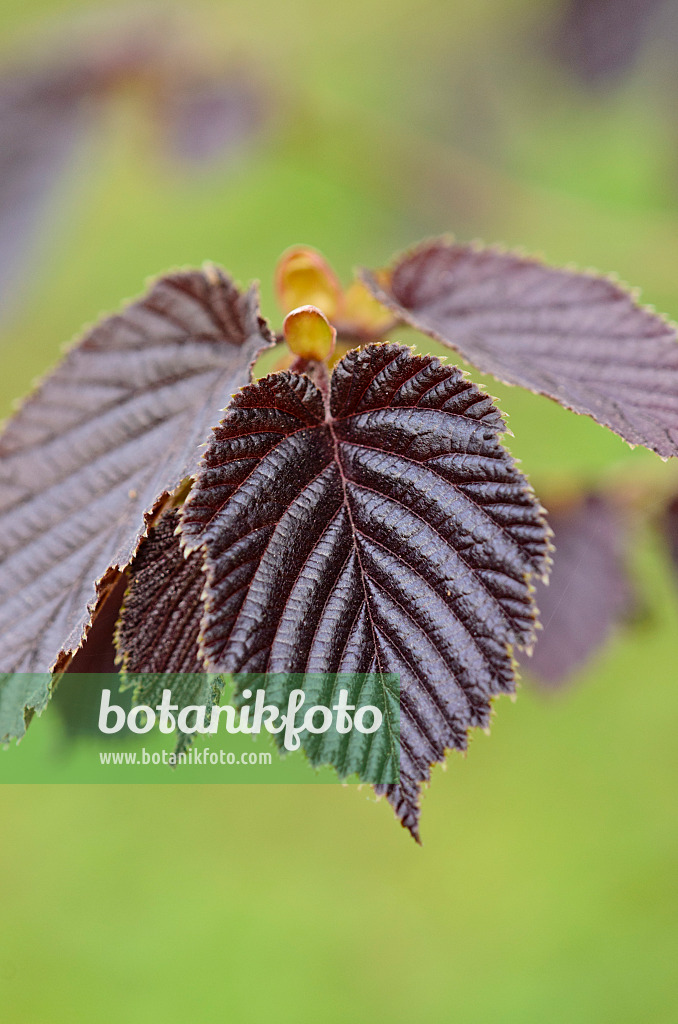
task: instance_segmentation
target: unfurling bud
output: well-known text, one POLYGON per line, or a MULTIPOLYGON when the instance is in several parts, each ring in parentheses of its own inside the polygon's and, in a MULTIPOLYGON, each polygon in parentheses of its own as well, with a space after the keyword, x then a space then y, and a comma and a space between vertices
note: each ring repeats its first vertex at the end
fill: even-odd
POLYGON ((312 305, 304 305, 290 312, 284 322, 283 329, 286 342, 293 353, 299 357, 319 362, 324 362, 330 357, 334 349, 336 337, 336 332, 321 310, 312 305))
POLYGON ((309 302, 318 307, 328 319, 334 319, 340 306, 342 297, 341 285, 330 266, 318 252, 309 248, 300 246, 288 250, 281 258, 276 268, 275 281, 277 297, 282 309, 287 313, 309 302))
POLYGON ((341 314, 342 324, 346 324, 349 331, 368 336, 379 336, 394 325, 396 319, 391 311, 376 299, 361 280, 355 279, 344 292, 341 314))

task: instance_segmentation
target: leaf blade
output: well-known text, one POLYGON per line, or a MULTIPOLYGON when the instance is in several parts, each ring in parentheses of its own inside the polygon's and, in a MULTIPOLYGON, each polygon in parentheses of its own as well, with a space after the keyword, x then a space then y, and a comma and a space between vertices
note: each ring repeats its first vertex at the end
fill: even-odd
POLYGON ((0 673, 0 745, 8 745, 12 739, 21 740, 34 714, 40 715, 47 705, 51 695, 52 680, 50 674, 19 672, 17 673, 0 673))
MULTIPOLYGON (((122 673, 125 685, 134 689, 133 703, 154 707, 160 703, 164 689, 171 690, 173 703, 181 710, 189 706, 206 706, 208 716, 213 705, 218 702, 222 687, 221 683, 206 673, 199 652, 198 640, 203 612, 202 590, 204 583, 203 563, 199 552, 184 557, 176 530, 179 519, 178 511, 170 508, 150 529, 128 571, 130 581, 116 632, 116 647, 122 662, 122 673)), ((177 729, 177 755, 192 743, 193 735, 177 729)))
POLYGON ((364 279, 374 295, 410 325, 460 353, 464 359, 507 384, 518 385, 551 398, 572 411, 590 416, 632 444, 646 446, 664 458, 678 455, 678 345, 675 327, 652 311, 637 304, 631 294, 607 278, 550 267, 515 253, 454 243, 441 239, 423 244, 396 261, 390 271, 377 277, 365 271, 364 279))
MULTIPOLYGON (((342 781, 355 774, 360 782, 368 782, 376 786, 395 783, 399 778, 399 680, 393 676, 357 673, 308 673, 301 675, 282 673, 271 673, 260 675, 238 675, 234 677, 234 702, 240 708, 256 699, 257 691, 263 691, 266 703, 286 715, 290 714, 295 729, 300 731, 300 744, 311 764, 317 768, 330 763, 342 781), (325 732, 308 732, 303 725, 305 714, 314 706, 335 710, 342 696, 345 691, 346 706, 354 710, 370 707, 382 715, 384 728, 370 734, 371 740, 366 743, 355 729, 345 732, 337 728, 335 721, 325 732), (296 689, 302 690, 305 702, 294 712, 289 711, 290 694, 296 689)), ((276 746, 283 756, 287 753, 283 729, 274 734, 276 746)))
POLYGON ((521 659, 523 670, 546 688, 562 686, 602 648, 635 605, 635 590, 625 563, 629 529, 628 512, 602 494, 591 493, 575 503, 549 512, 549 522, 554 534, 553 564, 548 586, 536 585, 542 625, 532 656, 521 659))
POLYGON ((510 648, 532 643, 535 620, 529 577, 546 571, 549 535, 538 504, 498 438, 504 425, 493 403, 457 370, 401 346, 384 344, 349 353, 338 365, 331 380, 329 406, 310 379, 290 372, 275 374, 244 389, 234 399, 205 454, 199 477, 183 510, 181 530, 188 550, 204 549, 207 574, 206 611, 200 644, 209 670, 237 673, 356 673, 399 674, 401 682, 401 783, 384 789, 404 824, 418 837, 419 787, 448 747, 465 748, 468 727, 488 723, 491 696, 514 689, 510 648))
POLYGON ((102 582, 130 562, 151 518, 165 495, 198 469, 200 444, 233 391, 250 379, 250 368, 258 353, 274 342, 259 313, 255 291, 242 294, 221 270, 210 266, 202 271, 187 271, 161 277, 142 298, 95 326, 11 418, 0 440, 0 560, 0 668, 9 671, 61 671, 82 642, 102 582))

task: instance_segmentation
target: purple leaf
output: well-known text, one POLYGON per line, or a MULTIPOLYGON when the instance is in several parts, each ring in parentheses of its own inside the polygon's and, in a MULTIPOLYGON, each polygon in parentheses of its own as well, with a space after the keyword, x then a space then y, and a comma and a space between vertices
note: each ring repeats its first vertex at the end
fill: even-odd
MULTIPOLYGON (((71 740, 83 735, 93 735, 101 739, 103 735, 98 728, 98 714, 101 698, 101 675, 116 676, 118 671, 114 641, 115 630, 128 581, 125 572, 119 572, 113 576, 107 592, 99 597, 97 609, 83 643, 69 663, 65 671, 59 678, 53 692, 52 705, 62 721, 66 734, 71 740)), ((125 703, 124 694, 119 694, 116 703, 125 703)), ((110 685, 110 679, 105 682, 110 685)))
POLYGON ((629 524, 627 514, 609 499, 593 494, 571 506, 549 512, 549 523, 554 533, 555 552, 548 586, 538 585, 536 597, 543 629, 539 631, 532 657, 521 658, 524 670, 546 686, 553 687, 560 685, 592 658, 606 642, 622 620, 628 616, 635 603, 633 587, 624 563, 627 545, 629 524))
POLYGON ((551 398, 567 408, 590 417, 613 430, 633 445, 644 445, 664 457, 678 455, 678 347, 675 327, 648 309, 638 305, 631 294, 604 277, 551 268, 535 260, 499 250, 451 243, 443 239, 425 243, 396 261, 389 273, 364 276, 374 295, 410 325, 449 346, 484 373, 551 398))
POLYGON ((0 316, 11 305, 27 276, 24 269, 26 259, 37 247, 53 195, 108 94, 121 83, 138 75, 155 62, 164 45, 154 24, 144 22, 133 28, 124 24, 113 30, 81 36, 71 29, 74 40, 52 39, 47 60, 44 53, 33 55, 0 74, 0 316))
POLYGON ((169 154, 175 159, 196 165, 225 159, 231 156, 261 130, 265 117, 263 97, 260 90, 242 74, 218 79, 193 78, 171 83, 171 87, 162 99, 159 109, 160 123, 165 132, 169 154))
POLYGON ((585 82, 596 83, 621 77, 634 63, 648 35, 653 17, 657 10, 666 4, 666 0, 567 0, 558 25, 555 40, 555 51, 558 57, 585 82))
MULTIPOLYGON (((159 703, 166 687, 172 691, 172 701, 179 708, 204 704, 208 714, 221 693, 221 682, 206 673, 199 655, 198 639, 204 607, 201 596, 205 581, 201 553, 194 553, 184 557, 177 534, 179 512, 171 508, 163 514, 144 540, 129 570, 130 586, 124 602, 116 638, 126 684, 134 686, 134 703, 154 707, 159 703)), ((178 729, 176 753, 180 753, 192 742, 193 736, 178 729)))
POLYGON ((675 569, 678 570, 678 496, 675 496, 669 503, 665 509, 661 525, 664 536, 668 545, 668 549, 671 561, 675 569))
POLYGON ((100 591, 96 607, 96 614, 92 616, 91 624, 82 643, 65 669, 65 674, 113 674, 119 672, 116 662, 115 631, 120 614, 123 600, 129 581, 126 572, 119 571, 110 575, 110 584, 104 593, 100 591))
POLYGON ((272 343, 272 336, 260 317, 255 291, 241 294, 221 270, 211 266, 202 271, 186 271, 159 279, 145 296, 118 314, 102 321, 75 346, 8 423, 0 441, 0 670, 7 672, 45 672, 64 669, 83 640, 99 591, 133 558, 148 521, 168 493, 198 469, 201 444, 232 393, 250 379, 250 367, 260 351, 272 343))
POLYGON ((0 81, 0 313, 4 314, 6 306, 12 301, 14 288, 21 287, 23 262, 34 247, 54 190, 69 164, 90 120, 85 104, 90 85, 88 77, 68 69, 60 72, 6 74, 0 81))
POLYGON ((160 120, 172 157, 199 163, 228 155, 261 128, 265 116, 263 92, 243 70, 223 78, 207 78, 197 65, 200 55, 175 44, 158 19, 141 16, 136 24, 125 20, 80 34, 72 28, 66 45, 63 39, 52 40, 47 61, 44 54, 35 54, 0 75, 0 317, 9 309, 29 277, 25 272, 26 259, 37 249, 54 194, 73 161, 77 150, 99 116, 104 102, 122 85, 133 83, 139 93, 146 93, 160 120))
POLYGON ((291 372, 276 373, 245 388, 234 398, 205 455, 199 476, 181 515, 186 548, 204 550, 207 578, 201 648, 208 670, 239 673, 397 673, 401 679, 400 784, 383 787, 403 824, 418 837, 419 788, 448 748, 465 749, 469 727, 489 723, 491 697, 515 689, 511 649, 532 643, 536 616, 528 579, 546 570, 548 533, 539 505, 499 439, 504 423, 490 399, 454 368, 395 344, 374 344, 344 356, 332 374, 328 397, 307 377, 291 372))
POLYGON ((198 650, 198 640, 203 610, 201 595, 205 582, 201 557, 197 552, 185 558, 176 533, 179 521, 179 511, 169 509, 150 530, 129 569, 129 590, 124 602, 117 634, 117 646, 125 674, 148 673, 200 673, 204 671, 198 650))

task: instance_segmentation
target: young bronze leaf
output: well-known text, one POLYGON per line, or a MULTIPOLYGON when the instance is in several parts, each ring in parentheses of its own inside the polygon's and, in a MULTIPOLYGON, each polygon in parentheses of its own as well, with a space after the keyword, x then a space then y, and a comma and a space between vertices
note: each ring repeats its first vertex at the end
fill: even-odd
POLYGON ((519 385, 555 400, 567 408, 589 416, 619 434, 632 445, 641 444, 665 457, 678 455, 678 347, 676 329, 659 316, 635 303, 632 295, 604 277, 552 268, 516 254, 438 240, 425 244, 398 260, 386 275, 364 275, 375 296, 395 311, 406 322, 458 351, 464 359, 507 384, 519 385))
POLYGON ((250 379, 250 364, 273 339, 260 317, 254 290, 242 295, 220 270, 209 266, 205 270, 176 273, 158 280, 145 296, 93 328, 10 420, 0 441, 0 669, 9 672, 62 670, 81 643, 97 593, 97 582, 130 563, 150 516, 163 497, 198 468, 201 444, 232 393, 250 379))
POLYGON ((553 565, 548 586, 538 585, 536 596, 543 630, 539 631, 533 655, 522 659, 523 670, 546 686, 554 687, 561 684, 599 651, 616 627, 631 611, 635 602, 633 587, 624 563, 629 524, 627 514, 605 497, 593 494, 575 504, 549 513, 549 523, 554 533, 553 565))
POLYGON ((417 835, 420 787, 448 747, 465 748, 468 727, 489 722, 491 697, 514 688, 511 648, 532 643, 536 615, 528 579, 545 571, 549 539, 539 505, 499 439, 504 424, 492 401, 458 371, 400 345, 373 345, 347 354, 333 371, 328 399, 308 377, 289 372, 274 374, 242 390, 234 398, 205 455, 199 476, 182 513, 182 529, 188 549, 204 548, 207 570, 206 611, 201 638, 203 657, 212 671, 292 673, 371 673, 400 675, 400 784, 383 788, 404 825, 417 835))

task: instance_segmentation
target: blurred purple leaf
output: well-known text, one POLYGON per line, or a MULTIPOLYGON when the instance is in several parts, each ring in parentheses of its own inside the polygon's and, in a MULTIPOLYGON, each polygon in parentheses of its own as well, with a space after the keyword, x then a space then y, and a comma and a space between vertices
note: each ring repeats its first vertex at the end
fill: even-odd
POLYGON ((123 20, 113 27, 100 25, 97 31, 72 33, 67 45, 57 38, 48 54, 36 53, 0 74, 0 318, 6 316, 31 279, 25 264, 38 249, 55 194, 74 161, 79 149, 97 123, 103 104, 122 84, 133 82, 149 102, 148 116, 156 116, 170 158, 196 164, 227 157, 260 129, 266 115, 263 89, 247 76, 246 68, 221 78, 207 78, 199 66, 201 52, 182 47, 158 20, 145 17, 137 24, 123 20))
POLYGON ((561 685, 599 651, 619 624, 631 613, 635 605, 634 589, 625 565, 629 528, 628 513, 606 498, 593 494, 576 503, 548 513, 548 521, 554 533, 553 563, 548 586, 538 582, 535 596, 543 629, 537 632, 537 642, 531 657, 521 656, 524 672, 549 688, 561 685))
POLYGON ((675 569, 678 570, 678 495, 670 501, 665 510, 661 526, 665 538, 667 542, 671 560, 675 569))
POLYGON ((597 84, 619 78, 632 67, 650 32, 653 16, 668 0, 567 0, 557 25, 554 41, 555 55, 584 82, 597 84))
POLYGON ((146 22, 136 26, 124 24, 83 34, 74 28, 66 39, 59 37, 51 41, 50 49, 43 48, 14 62, 0 74, 0 318, 11 311, 12 304, 30 276, 25 273, 26 261, 38 247, 53 197, 64 176, 73 164, 78 149, 96 123, 102 102, 110 91, 154 62, 164 45, 154 23, 146 22))
POLYGON ((170 90, 161 98, 158 113, 161 130, 165 133, 168 155, 175 160, 196 165, 226 160, 241 149, 245 143, 258 134, 266 118, 265 102, 261 89, 242 74, 206 79, 188 77, 184 80, 172 81, 170 90))
POLYGON ((31 74, 27 73, 5 74, 0 80, 0 317, 10 311, 15 288, 20 287, 26 260, 36 246, 51 199, 90 123, 92 111, 88 103, 92 83, 89 75, 79 68, 31 74))

